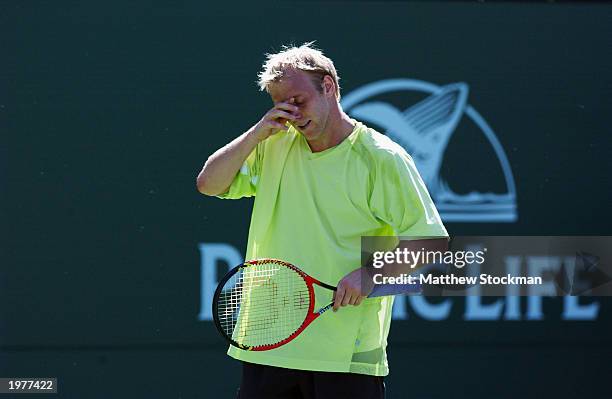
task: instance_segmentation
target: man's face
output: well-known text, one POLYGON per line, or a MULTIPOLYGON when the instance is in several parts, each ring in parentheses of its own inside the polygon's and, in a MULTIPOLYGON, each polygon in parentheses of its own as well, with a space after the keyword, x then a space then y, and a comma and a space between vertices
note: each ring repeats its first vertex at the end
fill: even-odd
POLYGON ((290 102, 293 98, 293 104, 299 107, 299 119, 292 123, 305 137, 309 141, 316 141, 320 139, 326 128, 329 116, 331 101, 335 101, 335 95, 320 91, 322 86, 317 87, 313 81, 313 75, 300 70, 289 70, 280 81, 270 84, 268 88, 269 92, 274 103, 283 102, 290 102))

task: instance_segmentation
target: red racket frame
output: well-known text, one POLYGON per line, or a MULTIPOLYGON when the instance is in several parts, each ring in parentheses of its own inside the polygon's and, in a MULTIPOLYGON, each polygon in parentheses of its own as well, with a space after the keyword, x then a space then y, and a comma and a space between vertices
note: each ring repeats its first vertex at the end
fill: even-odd
POLYGON ((257 351, 264 351, 274 349, 286 344, 298 336, 309 325, 322 314, 333 306, 333 302, 323 307, 315 312, 314 309, 315 304, 314 283, 329 290, 336 291, 336 287, 330 285, 322 282, 310 276, 294 265, 290 263, 277 259, 271 258, 260 259, 248 261, 231 269, 221 280, 215 292, 213 300, 213 316, 215 324, 220 333, 234 346, 244 350, 257 351), (286 338, 274 344, 251 346, 238 343, 225 333, 218 318, 218 300, 223 290, 225 283, 235 274, 242 269, 247 267, 265 263, 281 265, 297 272, 304 280, 308 289, 309 301, 309 307, 306 317, 298 329, 286 338))

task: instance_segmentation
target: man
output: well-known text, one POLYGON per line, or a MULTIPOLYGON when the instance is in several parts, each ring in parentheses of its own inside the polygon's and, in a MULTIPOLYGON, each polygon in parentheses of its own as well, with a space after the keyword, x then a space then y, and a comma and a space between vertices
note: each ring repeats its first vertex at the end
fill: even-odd
POLYGON ((270 351, 252 352, 230 347, 228 355, 243 361, 243 375, 239 398, 384 398, 384 376, 388 374, 386 347, 393 297, 366 298, 373 287, 361 281, 360 240, 362 236, 412 236, 442 238, 428 241, 446 243, 447 233, 410 156, 398 145, 385 136, 349 117, 341 108, 339 78, 332 61, 308 43, 298 47, 285 48, 278 54, 269 55, 259 76, 259 87, 268 92, 274 105, 253 127, 209 157, 196 181, 200 193, 231 199, 255 196, 246 257, 252 259, 267 257, 283 259, 298 266, 317 279, 338 286, 334 299, 334 313, 321 317, 291 343, 270 351))

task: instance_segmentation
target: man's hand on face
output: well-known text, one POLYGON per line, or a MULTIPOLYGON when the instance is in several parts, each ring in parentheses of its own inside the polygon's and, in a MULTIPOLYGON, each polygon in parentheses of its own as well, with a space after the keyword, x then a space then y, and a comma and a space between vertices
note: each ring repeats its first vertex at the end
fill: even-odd
POLYGON ((342 306, 352 305, 357 306, 371 293, 374 287, 374 283, 366 272, 361 267, 348 274, 339 281, 336 292, 334 294, 334 301, 333 310, 336 311, 342 306))
POLYGON ((280 130, 287 131, 288 129, 285 122, 297 120, 301 117, 298 106, 294 105, 295 99, 292 97, 289 101, 276 103, 274 107, 268 111, 256 125, 252 129, 252 133, 259 141, 263 141, 272 135, 278 133, 280 130))

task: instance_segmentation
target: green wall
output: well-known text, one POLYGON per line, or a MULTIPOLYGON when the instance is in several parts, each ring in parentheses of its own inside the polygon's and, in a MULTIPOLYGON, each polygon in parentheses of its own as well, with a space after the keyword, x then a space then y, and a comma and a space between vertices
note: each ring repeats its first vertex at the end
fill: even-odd
MULTIPOLYGON (((194 179, 209 154, 251 126, 270 106, 269 98, 254 85, 264 53, 277 50, 284 44, 315 40, 337 64, 344 94, 375 81, 394 78, 415 79, 441 86, 462 81, 469 86, 469 104, 485 118, 505 151, 516 185, 518 219, 511 223, 447 222, 452 235, 605 235, 610 233, 610 115, 612 92, 612 6, 605 4, 550 4, 455 2, 279 2, 261 4, 184 2, 153 6, 146 3, 57 4, 50 2, 10 2, 0 5, 1 75, 0 220, 0 377, 50 376, 59 378, 59 397, 231 398, 239 378, 239 366, 224 355, 225 346, 210 322, 198 320, 201 298, 200 243, 225 243, 244 250, 252 201, 223 201, 198 194, 194 179)), ((595 320, 564 320, 562 299, 543 298, 543 319, 465 321, 466 299, 454 299, 448 319, 429 322, 408 307, 408 320, 395 320, 389 340, 391 374, 387 380, 389 397, 447 397, 451 395, 478 397, 602 397, 610 370, 612 303, 606 298, 582 298, 581 305, 599 304, 595 320)), ((466 121, 448 145, 442 172, 466 193, 479 182, 498 182, 499 168, 480 132, 466 121)), ((409 99, 399 94, 389 100, 408 105, 409 99)), ((527 299, 521 299, 521 312, 525 316, 527 299)))

